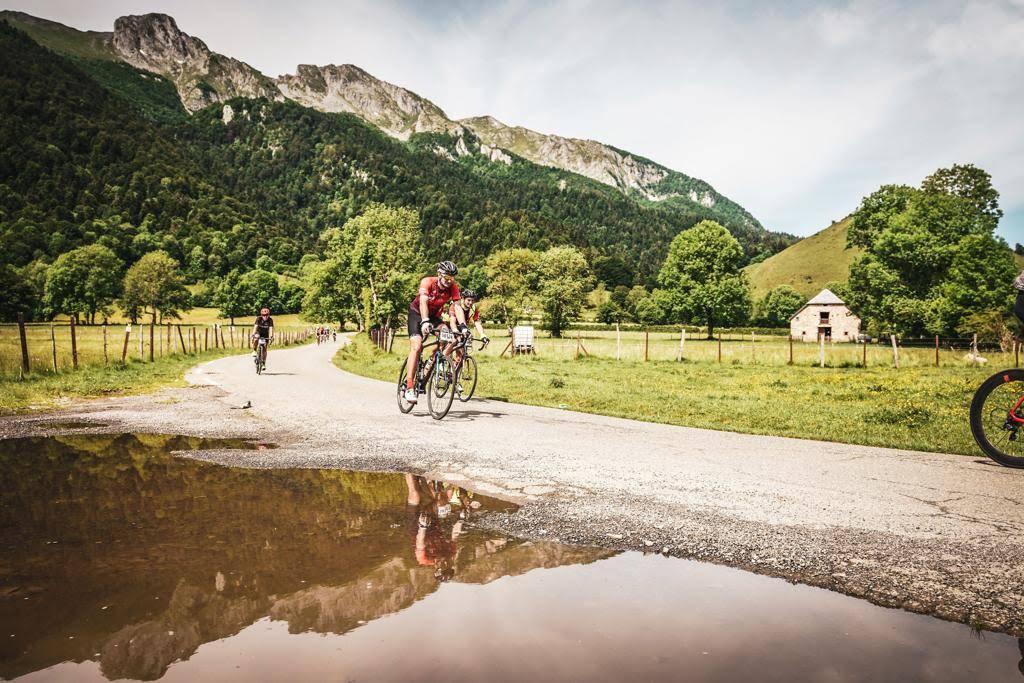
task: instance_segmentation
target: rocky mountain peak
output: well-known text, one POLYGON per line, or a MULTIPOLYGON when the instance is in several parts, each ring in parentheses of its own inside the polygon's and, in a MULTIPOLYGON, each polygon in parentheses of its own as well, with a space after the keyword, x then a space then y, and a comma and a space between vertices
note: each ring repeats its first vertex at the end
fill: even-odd
POLYGON ((283 95, 307 106, 324 111, 354 113, 366 119, 392 136, 405 140, 415 133, 433 131, 453 132, 458 127, 441 109, 428 100, 406 89, 377 78, 352 64, 323 66, 299 65, 295 75, 280 75, 276 82, 283 95))
POLYGON ((188 35, 181 31, 172 16, 152 12, 151 14, 122 16, 115 21, 113 40, 114 47, 125 61, 140 68, 156 71, 173 64, 184 65, 209 60, 210 51, 203 41, 188 35))

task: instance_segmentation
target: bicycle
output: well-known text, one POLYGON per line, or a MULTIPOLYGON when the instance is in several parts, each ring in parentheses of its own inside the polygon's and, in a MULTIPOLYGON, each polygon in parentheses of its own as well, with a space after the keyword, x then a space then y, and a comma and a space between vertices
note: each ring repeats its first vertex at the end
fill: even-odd
POLYGON ((1001 371, 986 379, 976 391, 970 406, 970 425, 972 434, 982 451, 993 460, 1004 466, 1014 468, 1024 468, 1024 441, 1021 429, 1024 424, 1024 369, 1013 368, 1001 371))
MULTIPOLYGON (((433 349, 426 355, 421 354, 415 376, 414 385, 417 395, 427 394, 428 410, 433 418, 439 420, 446 416, 454 399, 455 389, 455 372, 451 359, 443 353, 443 347, 455 341, 455 336, 446 326, 434 330, 435 341, 424 344, 423 349, 433 349)), ((402 364, 397 383, 397 396, 399 409, 403 413, 410 413, 415 404, 405 400, 407 359, 402 364)))
MULTIPOLYGON (((459 350, 463 351, 461 360, 456 363, 456 395, 460 402, 467 402, 472 398, 477 382, 477 364, 471 354, 474 338, 468 336, 452 350, 459 350), (468 391, 465 390, 468 385, 468 391)), ((490 340, 480 341, 480 350, 484 349, 490 340)))
POLYGON ((261 375, 266 366, 267 348, 269 342, 269 338, 263 337, 258 338, 256 358, 254 359, 257 375, 261 375))

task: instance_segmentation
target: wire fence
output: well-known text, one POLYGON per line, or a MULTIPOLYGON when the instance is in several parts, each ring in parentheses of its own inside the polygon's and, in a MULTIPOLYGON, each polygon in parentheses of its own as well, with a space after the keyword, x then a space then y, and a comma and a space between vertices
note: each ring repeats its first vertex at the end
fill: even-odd
MULTIPOLYGON (((188 324, 80 325, 63 322, 51 323, 0 324, 0 374, 56 372, 90 366, 98 366, 137 361, 153 361, 165 357, 197 354, 212 349, 237 349, 241 351, 249 348, 251 327, 219 324, 188 324)), ((284 346, 303 342, 312 337, 312 330, 305 326, 281 326, 275 328, 275 343, 284 346)))
MULTIPOLYGON (((943 337, 903 339, 866 340, 861 342, 842 342, 819 338, 808 342, 790 338, 788 334, 722 333, 709 340, 704 333, 683 332, 677 328, 675 332, 570 330, 561 339, 539 334, 534 336, 534 347, 537 357, 570 360, 592 357, 637 362, 677 361, 734 365, 848 367, 933 367, 972 366, 1015 367, 1019 365, 1020 347, 1015 342, 1006 350, 995 344, 977 343, 973 337, 943 337)), ((494 340, 484 355, 511 355, 511 340, 507 329, 489 330, 494 340)))

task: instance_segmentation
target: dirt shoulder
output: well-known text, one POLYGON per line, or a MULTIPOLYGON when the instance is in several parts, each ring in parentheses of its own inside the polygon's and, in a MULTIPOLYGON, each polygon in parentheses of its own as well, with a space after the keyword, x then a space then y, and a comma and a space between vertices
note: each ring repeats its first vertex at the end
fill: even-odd
POLYGON ((1020 472, 1001 468, 983 459, 699 430, 490 401, 456 405, 447 419, 435 422, 420 408, 409 416, 398 414, 391 385, 341 372, 329 364, 336 344, 272 352, 267 374, 257 378, 245 356, 207 362, 188 375, 197 386, 145 396, 86 402, 58 412, 0 419, 0 437, 48 433, 47 422, 85 420, 105 425, 91 430, 168 432, 209 436, 240 436, 278 443, 276 450, 203 453, 202 457, 222 464, 252 467, 337 467, 424 472, 523 503, 517 515, 491 521, 518 536, 655 552, 725 564, 843 592, 879 603, 1020 635, 1024 634, 1024 586, 1019 577, 1024 561, 1024 491, 1020 472))

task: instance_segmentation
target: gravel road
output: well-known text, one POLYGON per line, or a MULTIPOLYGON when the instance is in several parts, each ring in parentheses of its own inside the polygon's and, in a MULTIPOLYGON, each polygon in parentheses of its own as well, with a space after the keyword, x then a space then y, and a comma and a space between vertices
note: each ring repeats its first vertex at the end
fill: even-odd
POLYGON ((420 471, 524 504, 517 514, 492 522, 515 535, 654 552, 711 561, 836 590, 884 604, 1024 636, 1024 472, 1002 468, 984 458, 924 453, 684 428, 485 400, 455 405, 445 421, 432 420, 423 406, 404 416, 396 408, 393 385, 344 373, 329 363, 340 342, 271 351, 267 374, 255 376, 249 356, 228 357, 198 366, 187 377, 194 386, 147 396, 88 402, 52 414, 0 419, 0 435, 43 433, 46 420, 86 419, 106 424, 102 429, 255 437, 280 445, 272 450, 209 452, 201 457, 226 464, 262 467, 336 467, 420 471))

